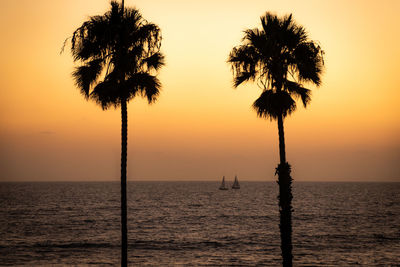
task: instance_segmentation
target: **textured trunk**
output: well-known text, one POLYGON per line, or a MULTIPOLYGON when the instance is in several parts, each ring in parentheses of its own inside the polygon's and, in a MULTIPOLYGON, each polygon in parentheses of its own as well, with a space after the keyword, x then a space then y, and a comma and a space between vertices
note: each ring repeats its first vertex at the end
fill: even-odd
POLYGON ((127 184, 126 180, 127 174, 127 103, 125 99, 121 102, 121 118, 122 122, 121 133, 121 266, 127 266, 127 192, 126 188, 127 184))
POLYGON ((292 198, 291 187, 292 179, 290 175, 291 169, 290 165, 286 162, 284 133, 283 120, 282 116, 278 116, 279 145, 280 163, 275 171, 278 175, 279 192, 279 196, 280 226, 282 260, 282 262, 284 267, 291 267, 293 258, 292 251, 292 220, 291 215, 292 209, 291 202, 292 198))
POLYGON ((284 131, 283 120, 282 116, 279 116, 278 118, 278 122, 279 140, 279 150, 280 160, 280 164, 282 164, 286 163, 285 145, 284 131))

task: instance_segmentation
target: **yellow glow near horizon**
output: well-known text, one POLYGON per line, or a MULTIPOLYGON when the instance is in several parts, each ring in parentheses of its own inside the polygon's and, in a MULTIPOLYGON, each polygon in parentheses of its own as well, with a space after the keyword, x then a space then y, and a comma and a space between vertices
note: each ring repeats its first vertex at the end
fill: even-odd
MULTIPOLYGON (((274 167, 278 161, 276 123, 257 118, 251 106, 261 90, 251 82, 232 90, 232 74, 226 60, 231 48, 240 44, 243 30, 260 26, 259 17, 269 10, 280 15, 292 13, 296 21, 307 29, 311 39, 319 41, 325 52, 326 69, 321 88, 313 88, 313 99, 306 111, 300 104, 295 114, 285 120, 288 161, 294 166, 294 180, 400 180, 400 168, 397 163, 400 159, 400 106, 396 103, 400 96, 400 76, 396 73, 400 56, 397 12, 400 8, 400 1, 369 2, 365 1, 254 1, 247 3, 241 1, 136 1, 126 0, 124 5, 138 8, 146 19, 159 25, 163 35, 162 50, 166 57, 167 64, 159 74, 164 89, 157 102, 149 107, 143 99, 135 99, 128 105, 128 179, 212 180, 237 173, 244 180, 273 180, 274 167)), ((102 14, 109 8, 109 1, 77 1, 21 0, 0 2, 1 63, 0 68, 0 180, 119 180, 120 122, 119 110, 103 111, 92 102, 86 102, 75 87, 71 75, 74 65, 68 49, 60 55, 63 42, 88 16, 102 14)))

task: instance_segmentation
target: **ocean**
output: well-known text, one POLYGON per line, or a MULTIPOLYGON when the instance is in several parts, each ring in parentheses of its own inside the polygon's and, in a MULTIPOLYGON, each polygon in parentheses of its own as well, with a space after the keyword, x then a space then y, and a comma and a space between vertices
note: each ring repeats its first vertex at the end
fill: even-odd
MULTIPOLYGON (((241 182, 241 190, 218 191, 220 182, 128 182, 128 259, 131 266, 277 266, 281 265, 278 203, 277 199, 278 187, 277 182, 241 182)), ((120 260, 120 191, 118 182, 87 182, 55 183, 39 182, 35 183, 0 183, 0 266, 9 266, 118 265, 120 260)), ((294 266, 400 266, 400 183, 373 183, 293 182, 293 226, 294 266)))

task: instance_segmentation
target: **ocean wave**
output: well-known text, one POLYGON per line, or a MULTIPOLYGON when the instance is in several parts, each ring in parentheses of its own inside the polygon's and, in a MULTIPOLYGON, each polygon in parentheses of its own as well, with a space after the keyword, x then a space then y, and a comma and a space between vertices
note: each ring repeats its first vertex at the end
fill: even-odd
POLYGON ((23 244, 9 245, 11 246, 4 245, 0 246, 1 249, 9 249, 16 248, 14 249, 23 248, 78 248, 115 248, 120 246, 118 244, 102 243, 89 243, 81 242, 63 243, 41 242, 37 242, 39 243, 29 244, 23 244))

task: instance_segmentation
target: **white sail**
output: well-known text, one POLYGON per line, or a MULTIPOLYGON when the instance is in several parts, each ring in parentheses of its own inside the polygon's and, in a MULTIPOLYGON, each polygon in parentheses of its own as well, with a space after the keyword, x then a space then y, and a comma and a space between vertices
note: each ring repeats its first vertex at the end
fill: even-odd
POLYGON ((228 189, 225 184, 225 176, 223 176, 222 182, 220 187, 218 188, 221 190, 227 190, 228 189))
POLYGON ((232 184, 232 189, 240 189, 240 186, 236 175, 235 174, 235 179, 233 185, 232 184))

